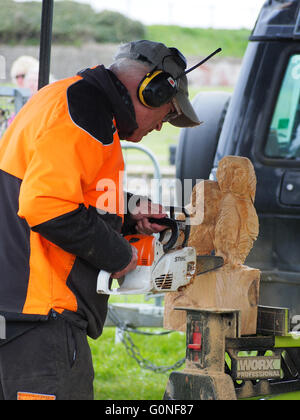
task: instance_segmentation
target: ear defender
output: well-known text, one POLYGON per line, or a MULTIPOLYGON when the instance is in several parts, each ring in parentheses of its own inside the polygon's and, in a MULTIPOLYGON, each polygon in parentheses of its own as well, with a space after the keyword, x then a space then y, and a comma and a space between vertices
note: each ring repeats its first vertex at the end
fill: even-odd
POLYGON ((173 78, 171 74, 161 70, 154 70, 147 74, 141 81, 138 87, 137 94, 139 101, 145 106, 149 108, 157 108, 171 101, 178 91, 178 82, 173 78))
POLYGON ((202 65, 216 54, 223 50, 219 48, 194 66, 187 70, 185 70, 187 65, 185 57, 175 48, 169 48, 172 54, 164 58, 171 57, 176 61, 178 66, 184 68, 184 71, 175 79, 170 73, 160 70, 155 69, 147 74, 141 81, 137 90, 137 96, 140 102, 145 106, 149 108, 157 108, 170 102, 178 92, 179 80, 184 76, 202 65))

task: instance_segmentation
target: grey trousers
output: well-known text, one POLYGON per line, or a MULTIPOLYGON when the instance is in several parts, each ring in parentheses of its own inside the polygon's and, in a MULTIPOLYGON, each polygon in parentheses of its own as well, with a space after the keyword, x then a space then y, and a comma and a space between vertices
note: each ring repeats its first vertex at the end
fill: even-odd
POLYGON ((94 373, 90 348, 88 344, 86 332, 64 320, 60 315, 55 315, 48 322, 39 322, 29 330, 0 347, 0 400, 94 400, 93 387, 94 373))

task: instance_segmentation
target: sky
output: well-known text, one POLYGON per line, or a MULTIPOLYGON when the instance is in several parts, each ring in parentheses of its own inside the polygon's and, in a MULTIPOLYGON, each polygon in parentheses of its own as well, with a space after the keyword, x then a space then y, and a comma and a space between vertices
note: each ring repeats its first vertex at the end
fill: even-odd
POLYGON ((145 24, 164 24, 168 25, 172 24, 190 27, 206 27, 230 29, 236 29, 243 28, 252 29, 254 25, 259 12, 265 0, 75 0, 80 2, 90 4, 95 10, 100 11, 106 9, 118 11, 134 19, 142 21, 145 24))
MULTIPOLYGON (((105 9, 118 11, 133 19, 138 20, 147 25, 154 24, 177 25, 191 27, 201 27, 205 28, 210 27, 217 29, 239 29, 241 28, 252 29, 255 23, 259 12, 265 0, 75 0, 79 2, 90 4, 97 12, 105 9)), ((31 1, 29 0, 14 0, 17 1, 31 1)))

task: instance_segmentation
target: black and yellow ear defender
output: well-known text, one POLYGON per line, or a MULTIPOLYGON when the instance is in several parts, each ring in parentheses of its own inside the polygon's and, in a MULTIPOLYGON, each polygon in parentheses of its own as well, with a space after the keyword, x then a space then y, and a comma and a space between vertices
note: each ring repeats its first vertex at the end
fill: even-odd
POLYGON ((175 95, 177 94, 178 90, 178 82, 173 78, 171 74, 166 72, 162 70, 154 70, 148 73, 141 81, 138 87, 138 91, 137 92, 138 98, 143 105, 150 108, 156 108, 170 102, 175 95))
MULTIPOLYGON (((192 71, 204 63, 217 53, 221 51, 221 47, 199 63, 188 70, 184 71, 176 78, 175 78, 169 73, 163 70, 158 70, 157 67, 146 75, 141 81, 137 90, 137 96, 140 102, 145 106, 149 108, 157 108, 170 102, 178 92, 179 83, 179 79, 188 73, 192 71)), ((186 67, 186 60, 178 50, 174 48, 170 48, 172 54, 170 55, 184 70, 186 67)))

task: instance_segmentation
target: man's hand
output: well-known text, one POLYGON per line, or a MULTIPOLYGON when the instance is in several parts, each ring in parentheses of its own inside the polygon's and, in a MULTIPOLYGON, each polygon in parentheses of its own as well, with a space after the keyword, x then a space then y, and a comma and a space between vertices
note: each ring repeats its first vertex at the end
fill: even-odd
POLYGON ((159 233, 169 227, 163 226, 153 223, 149 223, 149 218, 154 218, 161 219, 167 217, 167 215, 163 207, 159 204, 154 204, 147 200, 140 200, 140 203, 136 207, 131 213, 132 219, 136 221, 136 229, 139 233, 143 234, 150 235, 154 233, 159 233))
POLYGON ((112 276, 115 280, 116 279, 120 278, 127 274, 128 272, 132 271, 136 268, 138 259, 138 254, 137 249, 133 246, 131 244, 132 252, 132 258, 130 262, 126 268, 121 271, 112 274, 112 276))

